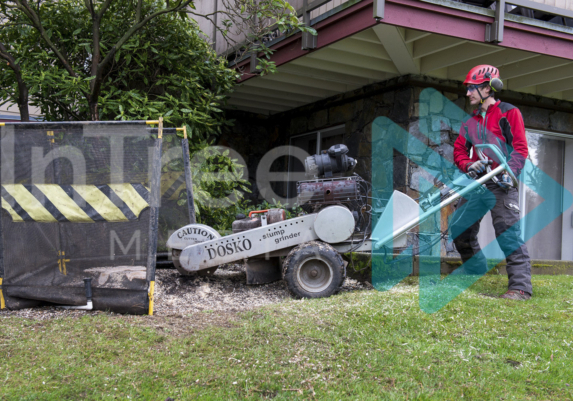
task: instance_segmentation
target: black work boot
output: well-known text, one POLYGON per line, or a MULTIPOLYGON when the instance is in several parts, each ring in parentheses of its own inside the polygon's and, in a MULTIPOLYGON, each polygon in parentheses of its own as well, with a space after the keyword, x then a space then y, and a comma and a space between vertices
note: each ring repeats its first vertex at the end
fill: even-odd
POLYGON ((499 297, 501 298, 515 300, 528 300, 531 298, 531 294, 528 293, 521 290, 509 290, 504 294, 499 297))

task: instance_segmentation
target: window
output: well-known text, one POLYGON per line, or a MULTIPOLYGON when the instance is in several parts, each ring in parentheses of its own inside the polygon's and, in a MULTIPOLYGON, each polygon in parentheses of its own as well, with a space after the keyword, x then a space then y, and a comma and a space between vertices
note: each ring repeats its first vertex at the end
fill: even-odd
MULTIPOLYGON (((532 130, 527 130, 526 134, 528 139, 529 155, 528 160, 568 191, 573 191, 573 138, 565 135, 532 130)), ((573 208, 564 211, 561 216, 550 222, 544 229, 537 233, 531 232, 536 228, 526 222, 521 226, 522 238, 533 236, 526 243, 531 259, 560 260, 573 260, 573 208)), ((532 190, 534 181, 538 179, 531 169, 525 168, 522 174, 519 188, 520 206, 522 217, 526 215, 544 202, 544 198, 551 197, 563 200, 564 192, 561 187, 556 193, 548 194, 539 194, 532 190)), ((482 247, 489 243, 495 236, 490 213, 488 213, 482 221, 478 238, 482 247)), ((503 252, 499 248, 496 256, 503 258, 503 252)))
MULTIPOLYGON (((564 192, 563 188, 569 191, 573 190, 571 175, 573 171, 573 139, 567 136, 528 130, 527 135, 529 150, 529 158, 533 165, 538 167, 561 186, 555 193, 547 194, 548 193, 538 194, 531 190, 528 185, 533 186, 534 180, 538 178, 530 171, 526 171, 524 182, 520 183, 520 204, 523 216, 544 202, 544 198, 549 198, 563 200, 564 192)), ((525 224, 522 228, 522 235, 527 236, 535 235, 527 243, 531 258, 536 259, 559 260, 573 260, 573 255, 570 244, 573 239, 573 229, 571 223, 571 210, 567 210, 559 217, 552 221, 541 231, 537 233, 531 232, 534 228, 525 224)), ((562 211, 562 201, 559 207, 562 211)))

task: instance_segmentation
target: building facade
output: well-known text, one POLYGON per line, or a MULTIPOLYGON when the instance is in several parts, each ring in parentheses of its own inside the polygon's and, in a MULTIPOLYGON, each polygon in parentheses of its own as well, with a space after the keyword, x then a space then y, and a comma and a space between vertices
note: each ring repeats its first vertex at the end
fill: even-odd
MULTIPOLYGON (((524 118, 529 144, 529 160, 565 188, 560 197, 573 190, 573 12, 573 3, 566 1, 536 1, 516 0, 511 6, 502 1, 396 0, 300 1, 290 2, 318 33, 315 37, 299 33, 274 38, 268 43, 275 51, 272 58, 278 66, 278 73, 259 77, 251 64, 254 59, 246 56, 234 64, 243 73, 239 85, 230 96, 227 113, 236 119, 235 128, 220 141, 239 152, 246 161, 256 197, 269 199, 272 194, 292 203, 296 198, 294 178, 302 166, 300 160, 290 156, 278 157, 271 167, 276 173, 270 192, 257 181, 257 169, 268 150, 290 144, 312 155, 336 143, 345 143, 359 162, 356 172, 379 187, 390 186, 416 198, 423 189, 420 182, 431 182, 433 177, 418 164, 436 164, 436 151, 440 150, 446 159, 453 160, 453 143, 457 137, 461 121, 470 110, 462 83, 468 70, 477 64, 490 64, 499 68, 505 86, 498 98, 520 108, 524 118), (376 117, 387 117, 399 125, 406 135, 414 135, 424 143, 423 147, 408 149, 408 157, 395 153, 393 183, 380 181, 383 175, 371 168, 379 144, 372 143, 372 123, 376 117)), ((533 259, 573 260, 573 209, 570 208, 529 240, 528 245, 533 259)), ((543 196, 529 190, 524 177, 520 188, 521 208, 524 215, 543 203, 543 196)), ((487 215, 480 233, 480 243, 485 244, 495 238, 487 215)), ((442 256, 456 255, 450 242, 443 241, 442 256)), ((442 211, 441 223, 444 230, 452 209, 442 211)), ((213 41, 219 54, 228 51, 222 43, 213 41)), ((214 32, 207 22, 202 21, 203 32, 214 32)), ((527 235, 529 227, 525 224, 522 230, 527 235)))
MULTIPOLYGON (((7 103, 1 106, 0 107, 0 122, 15 122, 20 121, 20 112, 17 105, 7 103)), ((39 108, 35 107, 30 107, 29 114, 30 112, 30 117, 31 121, 37 120, 41 119, 41 112, 39 108)))

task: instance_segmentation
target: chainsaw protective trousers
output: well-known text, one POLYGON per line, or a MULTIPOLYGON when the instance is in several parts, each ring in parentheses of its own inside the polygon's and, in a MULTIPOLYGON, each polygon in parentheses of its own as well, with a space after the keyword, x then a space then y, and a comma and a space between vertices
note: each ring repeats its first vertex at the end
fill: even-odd
POLYGON ((488 262, 482 252, 477 237, 481 221, 487 212, 491 210, 493 224, 497 240, 505 256, 507 264, 506 268, 509 280, 508 289, 513 290, 520 290, 532 294, 530 258, 525 244, 521 238, 518 192, 516 188, 504 189, 489 180, 486 184, 488 191, 480 194, 475 191, 460 200, 450 222, 450 234, 461 257, 464 264, 463 268, 465 274, 485 274, 493 265, 488 266, 488 262))

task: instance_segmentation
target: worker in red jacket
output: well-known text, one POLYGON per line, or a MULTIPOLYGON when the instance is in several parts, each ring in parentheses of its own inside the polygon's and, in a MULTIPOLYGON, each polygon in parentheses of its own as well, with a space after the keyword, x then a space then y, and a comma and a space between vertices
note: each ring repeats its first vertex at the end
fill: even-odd
MULTIPOLYGON (((530 299, 532 292, 530 259, 526 246, 521 238, 519 222, 520 218, 518 191, 513 184, 509 174, 504 173, 485 184, 488 191, 474 192, 459 202, 450 222, 450 231, 456 247, 464 263, 464 274, 484 274, 488 269, 486 258, 481 251, 477 238, 481 219, 490 209, 497 240, 507 260, 508 290, 501 298, 520 300, 530 299)), ((479 65, 470 70, 464 82, 471 105, 478 107, 462 125, 459 135, 454 145, 454 162, 462 172, 479 175, 485 172, 490 163, 494 169, 498 165, 494 154, 488 149, 481 151, 472 145, 485 143, 497 145, 508 160, 508 164, 516 177, 520 174, 528 154, 528 148, 523 119, 519 109, 512 105, 495 99, 493 94, 502 87, 498 69, 489 65, 479 65)))

